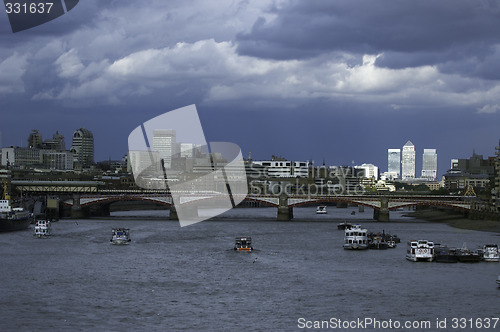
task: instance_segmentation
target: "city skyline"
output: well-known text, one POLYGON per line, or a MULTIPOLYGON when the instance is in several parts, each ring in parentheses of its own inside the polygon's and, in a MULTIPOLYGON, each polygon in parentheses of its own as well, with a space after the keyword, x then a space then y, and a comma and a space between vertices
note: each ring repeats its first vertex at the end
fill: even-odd
MULTIPOLYGON (((146 120, 180 107, 196 104, 208 141, 224 141, 239 144, 245 156, 251 151, 255 159, 265 160, 275 153, 292 160, 314 160, 316 164, 347 165, 376 164, 385 172, 387 164, 387 148, 400 146, 410 139, 417 147, 431 147, 439 151, 438 177, 447 171, 451 158, 468 158, 473 150, 485 156, 492 155, 500 133, 500 77, 497 71, 500 39, 495 32, 500 26, 500 12, 493 3, 468 1, 406 2, 337 1, 333 2, 261 0, 257 1, 181 2, 150 1, 138 11, 133 1, 107 2, 87 0, 56 20, 13 35, 6 14, 0 15, 0 72, 1 146, 25 146, 27 133, 33 128, 49 133, 59 132, 69 139, 74 128, 87 128, 95 135, 95 160, 120 159, 127 151, 127 138, 131 131, 146 120)), ((421 155, 418 151, 416 173, 420 175, 421 155)))
MULTIPOLYGON (((361 169, 367 165, 375 166, 380 176, 384 175, 389 179, 402 179, 403 160, 402 153, 406 147, 411 147, 411 169, 416 171, 412 175, 405 180, 414 179, 438 180, 450 169, 454 167, 459 159, 455 158, 450 159, 449 167, 446 168, 446 171, 440 174, 437 168, 437 150, 424 148, 421 160, 417 159, 418 151, 410 140, 401 149, 387 148, 387 173, 383 166, 366 163, 351 165, 334 164, 322 163, 314 163, 315 167, 323 165, 336 167, 341 166, 354 166, 361 169), (423 166, 419 169, 421 173, 417 173, 417 163, 423 166)), ((80 159, 87 159, 86 166, 91 159, 92 162, 109 161, 110 159, 93 160, 94 143, 93 138, 93 133, 85 128, 79 128, 73 132, 73 139, 70 150, 65 148, 65 137, 57 131, 53 134, 51 139, 43 139, 43 132, 37 129, 33 129, 26 139, 26 144, 21 144, 13 147, 60 151, 67 153, 73 153, 76 163, 80 159), (85 150, 84 156, 80 156, 76 151, 81 149, 85 150), (83 136, 88 136, 84 141, 83 136), (85 140, 89 143, 82 144, 85 140)), ((167 165, 170 163, 168 155, 177 154, 186 157, 193 157, 194 148, 200 145, 189 143, 176 142, 176 131, 171 129, 153 130, 152 149, 158 151, 164 155, 167 165)), ((298 162, 296 158, 284 158, 278 154, 270 157, 277 157, 284 160, 298 162)), ((265 158, 259 160, 252 158, 252 160, 260 162, 269 160, 271 158, 265 158)), ((0 151, 4 148, 9 148, 2 145, 0 141, 0 151)), ((478 156, 474 149, 471 156, 478 156)), ((60 163, 66 163, 67 156, 64 156, 64 160, 60 163)), ((123 156, 114 161, 123 160, 123 156)), ((486 155, 486 158, 495 156, 492 155, 486 155)), ((60 169, 71 169, 68 167, 63 167, 60 169)), ((13 154, 13 149, 8 151, 13 154)), ((308 158, 307 163, 311 162, 308 158)))

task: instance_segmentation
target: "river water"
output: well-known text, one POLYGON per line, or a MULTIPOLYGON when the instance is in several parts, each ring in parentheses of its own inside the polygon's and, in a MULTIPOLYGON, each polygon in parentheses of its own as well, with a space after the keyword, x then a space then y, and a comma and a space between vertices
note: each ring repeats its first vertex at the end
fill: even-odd
POLYGON ((330 330, 387 330, 402 331, 411 325, 415 330, 436 331, 481 330, 500 330, 500 321, 493 327, 500 315, 500 291, 494 282, 500 271, 500 263, 451 264, 412 262, 405 260, 406 240, 425 239, 460 247, 465 242, 470 249, 486 243, 499 243, 500 237, 494 233, 456 229, 443 224, 426 222, 403 216, 403 212, 391 212, 391 223, 372 222, 372 211, 350 215, 353 208, 344 209, 328 208, 328 215, 315 215, 315 208, 295 208, 295 221, 275 222, 276 208, 244 208, 232 210, 220 217, 182 228, 175 222, 150 217, 168 216, 168 211, 138 211, 114 213, 109 219, 63 220, 53 223, 53 235, 45 240, 32 237, 32 230, 0 234, 0 331, 267 331, 300 331, 315 326, 330 330), (370 231, 383 231, 400 236, 401 242, 396 249, 355 251, 342 250, 343 231, 337 230, 337 224, 345 220, 359 223, 370 231), (112 227, 130 227, 132 242, 125 246, 110 245, 109 240, 112 227), (232 250, 235 236, 252 236, 255 252, 239 253, 232 250))

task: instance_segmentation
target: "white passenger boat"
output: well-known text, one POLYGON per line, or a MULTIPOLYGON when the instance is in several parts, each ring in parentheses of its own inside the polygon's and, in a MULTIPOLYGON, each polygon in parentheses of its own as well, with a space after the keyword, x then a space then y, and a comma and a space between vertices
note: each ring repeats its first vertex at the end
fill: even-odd
POLYGON ((112 230, 112 237, 109 241, 113 244, 127 244, 131 241, 128 228, 117 228, 112 230))
POLYGON ((318 206, 316 210, 316 214, 327 214, 327 211, 326 206, 318 206))
POLYGON ((34 236, 40 238, 44 237, 48 237, 51 233, 51 222, 48 220, 37 220, 37 221, 34 228, 34 236))
POLYGON ((412 240, 407 242, 407 248, 406 259, 413 261, 433 261, 434 257, 434 243, 430 241, 424 240, 412 240))
POLYGON ((483 260, 489 262, 499 262, 500 260, 500 256, 499 249, 498 245, 494 244, 485 244, 483 247, 483 260))
POLYGON ((367 229, 361 228, 360 224, 355 224, 350 227, 345 229, 345 232, 343 248, 351 250, 358 250, 367 249, 368 247, 367 229))

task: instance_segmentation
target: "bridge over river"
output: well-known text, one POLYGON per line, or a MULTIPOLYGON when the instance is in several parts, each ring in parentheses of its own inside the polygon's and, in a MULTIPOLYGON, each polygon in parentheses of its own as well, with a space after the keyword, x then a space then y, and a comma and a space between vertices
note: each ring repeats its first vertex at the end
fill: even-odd
MULTIPOLYGON (((173 204, 172 196, 163 192, 152 190, 113 190, 104 188, 105 183, 98 181, 48 181, 12 180, 11 183, 18 191, 35 195, 51 195, 58 198, 61 204, 71 209, 71 217, 76 218, 84 218, 90 216, 90 208, 99 215, 109 215, 111 203, 122 201, 143 201, 164 205, 171 210, 171 219, 176 219, 177 215, 174 205, 192 206, 193 213, 197 214, 197 208, 210 201, 227 199, 227 195, 216 192, 193 193, 175 193, 180 199, 173 204)), ((412 195, 399 195, 395 194, 385 195, 288 195, 283 193, 279 195, 261 195, 251 194, 244 196, 233 195, 234 201, 251 201, 256 202, 260 205, 265 205, 277 207, 277 220, 293 220, 293 208, 303 205, 312 205, 335 204, 339 206, 355 205, 361 208, 368 207, 374 210, 374 219, 381 221, 389 221, 389 211, 410 206, 433 206, 446 207, 467 212, 471 210, 472 204, 470 197, 458 196, 412 195)))
MULTIPOLYGON (((374 212, 374 219, 381 221, 389 221, 389 211, 412 206, 433 206, 446 207, 467 212, 471 209, 471 202, 460 196, 420 196, 388 195, 330 196, 299 196, 280 194, 282 195, 249 195, 236 197, 240 200, 257 202, 261 205, 277 207, 277 220, 293 220, 293 208, 303 205, 320 205, 332 203, 345 206, 350 205, 372 208, 374 212)), ((171 219, 176 219, 175 207, 171 195, 158 193, 134 192, 109 192, 94 194, 73 194, 72 198, 64 200, 63 204, 71 208, 72 217, 79 218, 86 217, 90 208, 97 209, 100 215, 109 215, 110 204, 121 201, 144 201, 164 205, 171 209, 171 219)), ((219 193, 191 194, 180 195, 176 193, 180 198, 177 204, 192 206, 194 211, 206 203, 226 199, 228 196, 219 193)))

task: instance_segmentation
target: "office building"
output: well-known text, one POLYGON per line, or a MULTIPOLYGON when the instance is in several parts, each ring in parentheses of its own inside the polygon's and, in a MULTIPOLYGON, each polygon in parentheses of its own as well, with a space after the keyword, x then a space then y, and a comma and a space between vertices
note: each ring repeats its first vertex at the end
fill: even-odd
POLYGON ((408 141, 403 147, 402 152, 402 178, 403 180, 407 180, 414 179, 415 177, 415 148, 412 142, 408 141))
POLYGON ((388 176, 393 179, 396 179, 400 177, 401 171, 401 150, 399 149, 388 149, 388 176))
POLYGON ((39 130, 33 129, 28 138, 28 148, 42 148, 42 144, 43 142, 42 138, 42 134, 37 131, 39 130))
POLYGON ((176 139, 176 131, 171 129, 158 129, 153 131, 153 138, 152 147, 153 151, 158 152, 158 157, 160 160, 163 159, 165 168, 169 169, 172 168, 172 158, 175 154, 179 152, 177 148, 176 139))
POLYGON ((434 181, 436 179, 437 175, 437 156, 436 149, 424 149, 423 157, 422 162, 422 166, 421 177, 425 179, 430 181, 434 181))
POLYGON ((358 173, 360 177, 376 180, 378 180, 379 176, 379 168, 376 166, 372 164, 367 164, 365 163, 359 166, 355 166, 355 169, 363 171, 360 173, 358 173))
POLYGON ((92 132, 84 128, 80 128, 74 132, 72 142, 72 146, 70 151, 74 154, 74 168, 79 169, 84 168, 88 168, 94 164, 94 141, 92 132))
POLYGON ((259 165, 263 166, 268 177, 273 178, 294 178, 298 177, 303 178, 307 177, 309 172, 308 163, 304 161, 290 161, 283 158, 273 156, 271 160, 265 161, 253 161, 253 164, 259 165))

